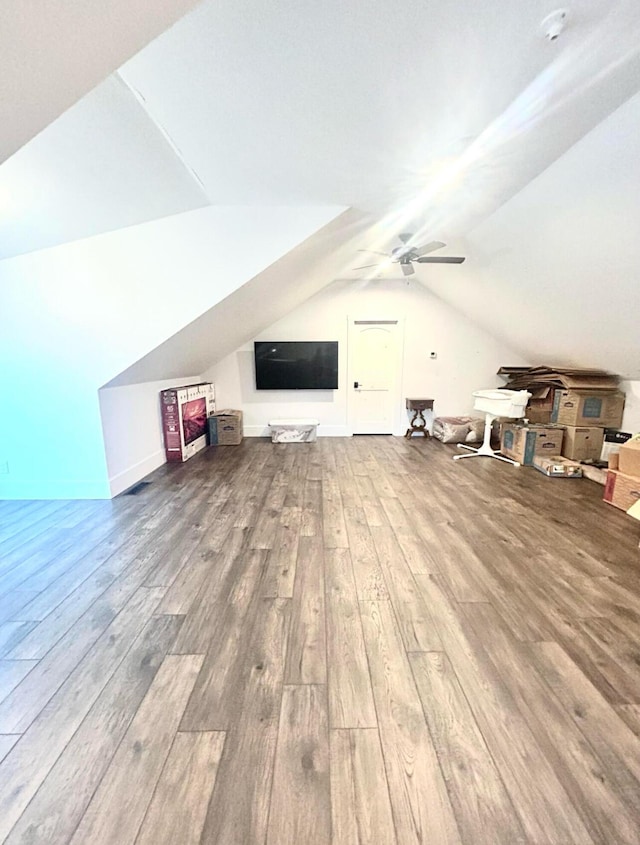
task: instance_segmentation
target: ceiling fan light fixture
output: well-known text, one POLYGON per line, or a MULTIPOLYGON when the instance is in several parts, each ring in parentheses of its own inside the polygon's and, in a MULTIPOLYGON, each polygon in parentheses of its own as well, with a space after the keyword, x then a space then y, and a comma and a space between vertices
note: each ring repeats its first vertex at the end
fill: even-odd
POLYGON ((401 233, 398 237, 403 245, 392 249, 391 253, 374 253, 386 256, 386 261, 376 265, 366 265, 354 268, 354 270, 362 270, 377 267, 382 271, 393 263, 400 265, 401 270, 405 276, 413 275, 415 271, 413 264, 417 263, 424 264, 428 263, 439 264, 462 264, 466 258, 459 256, 432 256, 429 254, 446 246, 444 242, 432 241, 419 246, 408 246, 415 235, 408 233, 401 233))

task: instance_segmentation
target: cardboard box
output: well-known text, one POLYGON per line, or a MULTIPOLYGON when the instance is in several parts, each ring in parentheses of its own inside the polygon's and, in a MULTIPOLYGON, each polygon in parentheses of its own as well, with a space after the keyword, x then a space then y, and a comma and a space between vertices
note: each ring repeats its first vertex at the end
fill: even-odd
POLYGON ((640 477, 640 438, 634 438, 621 445, 618 454, 618 464, 620 472, 627 475, 640 477))
POLYGON ((555 390, 552 417, 552 422, 563 426, 594 426, 612 428, 616 428, 621 425, 624 406, 625 394, 619 391, 571 390, 555 390))
POLYGON ((551 455, 561 455, 564 430, 558 427, 531 425, 527 426, 510 423, 502 424, 500 450, 502 454, 524 465, 532 465, 534 455, 544 454, 551 455))
POLYGON ((217 420, 215 413, 208 418, 208 445, 218 445, 217 420))
POLYGON ((216 432, 215 434, 217 442, 211 445, 238 445, 242 442, 243 436, 242 411, 230 409, 226 409, 214 414, 216 422, 215 426, 216 432))
POLYGON ((534 455, 533 462, 534 467, 549 477, 560 478, 582 478, 582 468, 580 464, 558 455, 551 456, 541 455, 534 455))
POLYGON ((620 509, 627 511, 640 499, 640 478, 632 476, 628 476, 616 470, 608 470, 603 499, 607 502, 620 509))
POLYGON ((196 384, 166 389, 160 392, 162 423, 167 462, 184 462, 207 446, 207 419, 215 410, 215 394, 213 384, 207 383, 196 384))
POLYGON ((529 422, 539 424, 546 424, 550 423, 553 409, 553 404, 554 390, 549 390, 544 398, 538 398, 532 397, 529 402, 525 411, 525 417, 529 422))
POLYGON ((601 455, 604 433, 604 429, 600 427, 590 427, 566 426, 563 443, 562 454, 564 457, 574 461, 598 461, 601 455))

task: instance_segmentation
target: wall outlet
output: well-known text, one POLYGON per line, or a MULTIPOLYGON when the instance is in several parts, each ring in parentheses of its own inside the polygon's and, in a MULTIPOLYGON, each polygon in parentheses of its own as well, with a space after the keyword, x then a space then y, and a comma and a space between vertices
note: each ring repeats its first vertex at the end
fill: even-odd
POLYGON ((0 475, 9 474, 9 464, 7 460, 4 460, 0 459, 0 475))
POLYGON ((430 356, 429 354, 430 359, 437 359, 437 352, 430 352, 430 356))

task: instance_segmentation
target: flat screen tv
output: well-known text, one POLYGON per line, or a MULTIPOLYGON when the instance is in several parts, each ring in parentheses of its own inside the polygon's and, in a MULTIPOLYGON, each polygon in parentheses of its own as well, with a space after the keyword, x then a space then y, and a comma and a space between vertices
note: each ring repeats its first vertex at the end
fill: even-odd
POLYGON ((257 390, 319 390, 338 389, 338 341, 307 341, 281 342, 261 341, 254 343, 256 386, 257 390))

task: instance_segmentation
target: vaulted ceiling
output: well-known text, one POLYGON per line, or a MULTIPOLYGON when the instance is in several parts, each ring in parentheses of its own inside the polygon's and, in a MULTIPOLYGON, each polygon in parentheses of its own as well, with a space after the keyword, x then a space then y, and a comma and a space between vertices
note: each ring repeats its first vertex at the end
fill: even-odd
POLYGON ((0 13, 0 163, 9 157, 124 62, 196 5, 195 0, 155 0, 154 4, 143 0, 92 0, 22 0, 10 4, 4 3, 0 13))
POLYGON ((438 229, 465 226, 499 205, 638 89, 640 74, 640 10, 628 0, 582 0, 569 14, 566 30, 556 42, 546 41, 539 23, 550 10, 549 0, 494 0, 486 4, 465 0, 417 0, 346 3, 342 0, 301 0, 283 5, 266 0, 218 0, 205 3, 121 68, 121 76, 140 93, 149 114, 164 127, 202 181, 212 203, 327 203, 345 205, 381 214, 400 212, 438 229), (445 210, 439 195, 437 215, 430 207, 443 172, 455 162, 465 181, 445 210))
POLYGON ((118 74, 92 91, 0 169, 0 257, 6 257, 208 204, 338 204, 388 217, 389 225, 440 237, 463 233, 509 198, 640 87, 640 8, 635 0, 584 0, 569 10, 566 29, 555 43, 545 39, 539 23, 550 10, 549 0, 495 0, 481 5, 464 0, 415 0, 346 4, 341 0, 282 4, 264 0, 207 0, 150 43, 144 45, 195 4, 190 0, 106 4, 84 3, 18 4, 1 33, 0 67, 3 138, 0 159, 8 155, 119 66, 118 74))
MULTIPOLYGON (((438 238, 465 249, 468 259, 458 289, 439 288, 441 275, 421 272, 416 277, 490 329, 518 342, 522 337, 480 301, 474 306, 474 285, 482 276, 486 303, 500 294, 516 313, 525 291, 510 282, 520 269, 494 260, 504 247, 491 224, 508 233, 512 198, 535 196, 538 219, 553 191, 553 178, 542 194, 525 190, 551 171, 578 142, 592 144, 584 161, 599 162, 617 141, 593 132, 640 89, 640 6, 636 0, 582 0, 569 7, 566 29, 554 43, 545 38, 540 23, 554 7, 546 0, 446 0, 373 0, 369 3, 253 0, 209 0, 196 6, 189 0, 83 2, 40 4, 26 0, 0 33, 0 77, 2 81, 0 125, 7 126, 0 157, 16 152, 0 168, 0 259, 208 205, 345 206, 376 220, 362 235, 361 247, 386 250, 400 230, 416 232, 416 241, 438 238), (492 259, 478 233, 484 225, 492 259)), ((526 199, 513 206, 519 213, 518 243, 524 239, 529 220, 526 199)), ((634 139, 624 145, 624 154, 634 159, 634 139)), ((282 288, 282 309, 293 301, 282 288)), ((333 275, 358 263, 355 256, 333 275)), ((533 278, 538 270, 535 261, 527 269, 533 278)), ((568 250, 580 243, 566 236, 568 250)), ((631 116, 620 132, 636 124, 631 116)), ((531 337, 522 349, 535 350, 531 337)))

